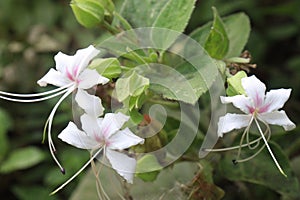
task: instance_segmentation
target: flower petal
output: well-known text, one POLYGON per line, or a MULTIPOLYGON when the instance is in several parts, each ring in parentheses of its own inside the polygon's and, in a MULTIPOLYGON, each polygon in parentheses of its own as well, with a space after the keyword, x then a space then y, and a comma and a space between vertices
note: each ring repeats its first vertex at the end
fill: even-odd
POLYGON ((235 96, 225 97, 221 96, 220 98, 222 103, 224 104, 231 103, 237 108, 238 108, 245 113, 248 114, 251 112, 254 106, 251 98, 243 95, 237 95, 235 96))
POLYGON ((291 93, 291 89, 278 89, 274 90, 270 90, 269 92, 267 92, 264 105, 260 108, 260 112, 271 112, 279 109, 282 108, 285 103, 288 99, 291 93))
POLYGON ((100 75, 96 70, 86 69, 79 75, 78 79, 79 81, 78 88, 84 89, 88 89, 98 84, 104 84, 108 82, 110 80, 100 75))
POLYGON ((38 84, 43 87, 47 86, 47 84, 51 84, 59 87, 64 86, 72 82, 66 78, 65 77, 61 72, 57 71, 52 68, 47 72, 47 74, 43 76, 40 80, 37 81, 38 84))
POLYGON ((251 119, 251 115, 237 114, 233 114, 229 113, 224 116, 219 118, 218 127, 218 136, 221 137, 223 136, 223 133, 226 133, 231 131, 235 129, 238 129, 249 126, 250 121, 251 119))
POLYGON ((129 116, 127 116, 119 112, 120 113, 114 114, 116 113, 109 113, 105 114, 104 118, 101 122, 100 126, 101 132, 106 139, 110 137, 111 137, 111 135, 115 133, 122 127, 125 122, 129 120, 129 116))
POLYGON ((100 50, 97 49, 93 46, 91 45, 86 48, 77 50, 77 51, 74 56, 74 64, 79 68, 78 73, 78 74, 83 71, 87 67, 89 63, 93 58, 99 54, 100 50))
POLYGON ((80 118, 82 128, 88 136, 95 140, 97 140, 97 138, 100 138, 100 130, 99 126, 97 122, 97 118, 93 116, 87 114, 83 114, 80 118))
POLYGON ((77 103, 87 114, 92 115, 95 117, 97 117, 104 114, 103 113, 104 109, 102 105, 101 100, 100 98, 93 95, 88 94, 86 91, 79 89, 78 88, 75 98, 75 100, 77 103))
POLYGON ((78 148, 85 149, 93 149, 97 147, 98 143, 94 140, 86 135, 83 131, 79 130, 76 125, 72 122, 69 122, 68 126, 58 135, 59 138, 65 142, 78 148))
POLYGON ((254 76, 246 77, 241 79, 242 85, 248 97, 251 97, 253 100, 254 105, 256 108, 261 107, 262 103, 263 104, 265 96, 265 92, 266 88, 265 84, 263 83, 253 75, 254 76))
POLYGON ((108 149, 104 149, 106 150, 106 156, 111 164, 113 169, 117 171, 117 173, 121 175, 128 183, 133 183, 133 177, 135 172, 136 166, 136 160, 124 154, 113 150, 108 149))
POLYGON ((285 112, 286 111, 273 111, 275 112, 263 113, 259 115, 259 119, 269 124, 282 126, 286 131, 288 131, 294 129, 296 126, 288 117, 285 112))
POLYGON ((144 139, 137 136, 131 132, 129 128, 125 128, 125 129, 116 133, 109 138, 109 144, 108 146, 110 149, 121 150, 125 149, 138 144, 142 144, 144 143, 144 139))
POLYGON ((63 54, 65 53, 60 52, 56 55, 55 55, 54 59, 56 64, 56 69, 66 76, 67 76, 68 72, 72 74, 73 78, 78 77, 78 76, 88 65, 91 60, 92 59, 97 55, 98 55, 100 51, 92 46, 91 44, 89 47, 82 49, 77 50, 77 51, 74 56, 63 54))
POLYGON ((66 76, 67 70, 72 71, 72 68, 75 67, 74 64, 74 56, 67 55, 61 52, 58 52, 54 57, 55 62, 56 66, 55 66, 57 70, 66 76))

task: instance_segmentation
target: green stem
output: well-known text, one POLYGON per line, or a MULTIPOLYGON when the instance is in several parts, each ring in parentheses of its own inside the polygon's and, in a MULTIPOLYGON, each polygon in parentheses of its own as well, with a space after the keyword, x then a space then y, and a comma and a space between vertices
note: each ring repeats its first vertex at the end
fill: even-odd
POLYGON ((112 34, 114 35, 120 33, 120 30, 115 27, 110 25, 108 22, 104 21, 103 23, 103 27, 107 30, 112 34))
POLYGON ((124 25, 125 30, 131 30, 132 28, 132 27, 125 18, 122 17, 118 12, 114 12, 114 16, 124 25))

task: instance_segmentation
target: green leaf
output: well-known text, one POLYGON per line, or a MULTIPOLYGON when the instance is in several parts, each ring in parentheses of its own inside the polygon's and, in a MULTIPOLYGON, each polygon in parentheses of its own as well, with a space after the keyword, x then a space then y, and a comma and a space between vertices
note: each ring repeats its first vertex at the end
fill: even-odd
POLYGON ((204 47, 211 57, 218 59, 220 59, 224 58, 228 51, 229 45, 229 40, 222 20, 219 16, 217 11, 215 7, 211 8, 213 9, 214 18, 212 26, 204 47))
POLYGON ((153 42, 162 46, 163 51, 168 48, 184 30, 191 16, 192 12, 194 8, 195 0, 164 0, 156 1, 154 0, 144 1, 141 5, 140 0, 126 0, 123 4, 121 11, 122 16, 129 21, 133 28, 152 27, 150 31, 154 41, 153 42), (169 31, 173 29, 173 32, 169 31))
POLYGON ((191 15, 194 8, 195 0, 169 0, 164 6, 160 12, 152 25, 152 27, 156 27, 165 28, 173 30, 180 32, 183 32, 185 28, 186 27, 191 15))
POLYGON ((158 162, 155 156, 151 154, 147 154, 145 155, 137 161, 136 173, 138 173, 135 175, 145 181, 154 181, 162 168, 162 167, 158 162))
POLYGON ((116 83, 116 93, 117 97, 120 102, 124 101, 125 99, 131 96, 137 96, 142 94, 149 86, 149 79, 142 76, 138 74, 134 71, 131 71, 129 76, 123 78, 119 78, 116 83))
MULTIPOLYGON (((240 12, 223 18, 223 25, 225 29, 229 43, 227 48, 228 50, 226 54, 227 55, 223 54, 223 56, 227 58, 239 56, 242 51, 244 48, 248 40, 249 36, 251 30, 249 17, 244 13, 240 12)), ((211 31, 212 23, 213 22, 209 22, 193 31, 190 35, 190 36, 198 42, 204 47, 211 31)), ((224 47, 221 48, 226 48, 225 44, 227 43, 225 41, 224 47)), ((214 21, 216 20, 215 18, 214 21)))
POLYGON ((150 67, 144 66, 140 66, 138 72, 142 75, 150 79, 150 85, 149 89, 153 91, 158 94, 160 94, 166 99, 182 101, 187 103, 194 104, 203 93, 208 90, 205 82, 200 74, 196 71, 194 67, 189 64, 185 63, 176 68, 176 70, 172 68, 166 67, 162 65, 150 64, 150 67))
POLYGON ((139 113, 137 109, 132 109, 130 112, 130 118, 134 124, 139 124, 143 119, 143 115, 139 113))
POLYGON ((121 72, 121 69, 120 64, 117 58, 108 58, 102 59, 104 58, 97 58, 99 59, 94 59, 89 66, 90 69, 96 69, 99 74, 105 77, 110 79, 115 78, 119 76, 121 72))
POLYGON ((54 196, 49 196, 49 189, 45 187, 40 185, 36 185, 30 184, 30 186, 28 185, 13 186, 13 193, 19 198, 17 199, 28 200, 40 199, 47 200, 58 200, 58 197, 54 196))
POLYGON ((9 141, 7 136, 7 132, 11 125, 11 121, 6 112, 3 111, 5 110, 0 109, 0 122, 1 120, 0 129, 0 162, 4 158, 6 153, 9 148, 9 141))
POLYGON ((77 20, 80 24, 88 28, 91 28, 96 26, 102 23, 104 19, 104 13, 105 11, 100 1, 96 0, 72 0, 70 5, 77 20))
POLYGON ((120 13, 121 11, 122 16, 127 19, 134 28, 143 27, 151 27, 161 10, 168 1, 169 0, 151 1, 145 1, 141 4, 141 0, 124 0, 122 7, 120 13))
POLYGON ((236 56, 239 56, 242 51, 244 48, 248 40, 250 33, 251 30, 249 17, 244 13, 237 13, 224 18, 223 22, 224 22, 229 41, 229 48, 227 53, 226 56, 228 58, 236 56))
MULTIPOLYGON (((232 181, 243 181, 252 183, 262 185, 271 189, 282 195, 284 199, 300 199, 300 190, 299 183, 292 170, 287 157, 284 153, 280 146, 273 142, 268 142, 277 160, 287 175, 287 178, 282 175, 278 170, 270 156, 269 152, 265 149, 258 155, 254 158, 246 162, 240 163, 235 165, 231 162, 235 155, 227 153, 225 157, 219 164, 220 173, 228 179, 232 181)), ((246 158, 254 154, 253 150, 250 150, 246 148, 242 148, 242 156, 246 158)))
POLYGON ((4 161, 0 168, 0 173, 9 173, 13 171, 24 169, 31 167, 39 163, 45 159, 45 155, 42 151, 35 147, 26 147, 24 148, 16 149, 9 155, 8 159, 4 161))
POLYGON ((204 49, 204 47, 210 32, 212 24, 212 22, 209 22, 200 27, 194 30, 190 35, 190 37, 197 41, 204 49))
MULTIPOLYGON (((132 185, 131 183, 129 187, 124 186, 124 183, 116 173, 111 167, 103 166, 100 172, 99 179, 101 182, 105 192, 106 192, 110 199, 123 199, 119 196, 125 197, 130 195, 133 199, 159 199, 159 198, 168 200, 169 199, 188 199, 188 194, 183 191, 181 186, 186 186, 193 178, 195 174, 199 169, 198 163, 187 162, 183 162, 174 165, 173 167, 169 167, 160 172, 156 180, 152 182, 145 182, 136 177, 132 185)), ((91 170, 90 171, 75 190, 70 199, 73 200, 89 199, 90 200, 98 199, 95 184, 95 178, 91 170)))
POLYGON ((121 14, 132 24, 134 28, 145 27, 155 27, 166 28, 180 32, 183 32, 190 18, 192 12, 194 8, 195 0, 163 0, 157 1, 151 0, 147 1, 143 1, 143 3, 139 0, 125 0, 121 10, 121 14))
POLYGON ((244 71, 240 71, 233 76, 227 79, 228 87, 226 90, 226 94, 229 96, 233 96, 237 95, 246 94, 244 88, 243 88, 241 83, 241 79, 247 77, 247 75, 244 71))

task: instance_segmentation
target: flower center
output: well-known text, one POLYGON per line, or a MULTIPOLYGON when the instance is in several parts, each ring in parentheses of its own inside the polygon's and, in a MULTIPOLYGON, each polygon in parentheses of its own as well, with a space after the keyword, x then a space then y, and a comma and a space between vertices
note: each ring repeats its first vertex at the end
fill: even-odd
POLYGON ((101 135, 101 136, 95 132, 94 131, 94 136, 95 140, 99 143, 99 146, 105 146, 103 145, 108 146, 110 145, 110 141, 109 140, 105 138, 106 137, 101 135))
POLYGON ((252 110, 251 114, 252 114, 254 118, 257 118, 257 116, 260 112, 260 109, 258 108, 252 108, 252 110))
POLYGON ((78 76, 78 74, 79 66, 75 66, 72 70, 73 71, 69 71, 68 67, 66 70, 66 72, 67 78, 72 81, 76 83, 77 84, 82 80, 79 80, 77 76, 78 76))

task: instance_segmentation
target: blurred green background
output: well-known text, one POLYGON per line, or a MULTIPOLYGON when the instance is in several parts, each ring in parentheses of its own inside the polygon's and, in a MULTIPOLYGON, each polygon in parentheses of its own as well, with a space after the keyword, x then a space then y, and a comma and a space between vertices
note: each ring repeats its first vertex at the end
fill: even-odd
MULTIPOLYGON (((56 101, 55 99, 35 104, 22 104, 0 100, 0 196, 6 199, 67 199, 75 189, 80 179, 78 178, 61 192, 57 195, 50 197, 48 196, 51 191, 75 172, 88 158, 89 154, 85 151, 81 151, 64 144, 56 139, 56 135, 61 131, 72 117, 70 102, 66 101, 60 106, 54 121, 53 134, 57 148, 57 155, 67 170, 67 174, 63 177, 50 156, 47 143, 42 144, 42 134, 45 121, 56 101)), ((0 90, 21 93, 30 93, 44 91, 36 83, 54 64, 53 56, 59 51, 72 55, 76 49, 85 47, 94 42, 105 30, 95 29, 87 30, 77 23, 67 0, 1 0, 0 5, 0 90)), ((231 13, 242 11, 249 15, 251 21, 252 31, 246 49, 250 51, 253 58, 252 63, 256 63, 258 67, 250 72, 265 82, 268 88, 293 88, 290 100, 285 104, 285 109, 292 121, 298 125, 300 121, 300 83, 300 0, 232 0, 228 1, 218 0, 203 1, 199 0, 186 30, 186 34, 212 19, 211 6, 216 6, 221 16, 225 16, 231 13)), ((290 159, 296 174, 300 177, 300 141, 297 127, 294 131, 286 133, 286 137, 274 137, 286 151, 290 159)), ((227 183, 227 185, 218 185, 228 193, 224 196, 238 199, 231 187, 233 183, 227 183)))

